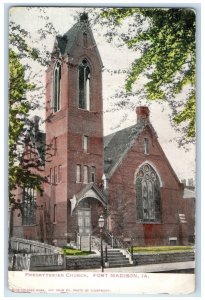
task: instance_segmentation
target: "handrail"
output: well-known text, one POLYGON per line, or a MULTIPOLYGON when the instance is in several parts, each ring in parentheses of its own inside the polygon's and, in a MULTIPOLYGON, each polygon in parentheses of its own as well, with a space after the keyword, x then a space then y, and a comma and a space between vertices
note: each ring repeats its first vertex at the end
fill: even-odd
POLYGON ((100 251, 101 244, 100 243, 100 239, 96 236, 91 236, 91 245, 92 249, 98 249, 96 250, 100 251))
POLYGON ((108 245, 109 243, 113 249, 114 247, 114 238, 113 234, 110 234, 109 231, 106 230, 104 233, 105 233, 107 239, 110 240, 110 244, 109 242, 108 240, 108 245))
POLYGON ((113 235, 113 233, 110 233, 108 230, 104 230, 104 233, 108 241, 108 244, 110 244, 112 248, 125 248, 123 242, 118 238, 113 235))

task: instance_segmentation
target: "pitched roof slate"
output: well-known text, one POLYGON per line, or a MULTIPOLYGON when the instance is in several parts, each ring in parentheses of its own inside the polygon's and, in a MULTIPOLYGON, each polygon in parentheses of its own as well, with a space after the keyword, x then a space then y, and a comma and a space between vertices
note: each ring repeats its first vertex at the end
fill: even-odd
POLYGON ((104 137, 104 169, 105 173, 109 173, 114 166, 121 157, 126 150, 128 148, 129 148, 130 144, 135 136, 141 131, 141 128, 135 124, 135 125, 129 127, 122 130, 118 131, 115 133, 104 137))
POLYGON ((135 138, 146 128, 144 127, 149 127, 153 133, 153 134, 157 136, 157 135, 153 127, 149 121, 144 121, 146 122, 138 122, 134 125, 121 130, 109 135, 104 137, 104 170, 105 174, 109 174, 114 167, 123 156, 126 152, 131 146, 134 142, 135 138))
POLYGON ((69 55, 71 51, 73 45, 80 30, 82 30, 82 25, 81 27, 79 22, 72 27, 62 36, 59 35, 56 37, 59 49, 60 49, 61 55, 67 54, 69 55))

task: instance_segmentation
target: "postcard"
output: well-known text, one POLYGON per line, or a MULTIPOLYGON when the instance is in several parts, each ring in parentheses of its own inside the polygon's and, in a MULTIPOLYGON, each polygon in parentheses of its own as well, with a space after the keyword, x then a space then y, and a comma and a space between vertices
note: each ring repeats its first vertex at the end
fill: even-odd
POLYGON ((196 177, 195 172, 196 82, 196 24, 197 12, 191 8, 176 6, 167 8, 151 7, 117 7, 23 6, 16 5, 9 8, 9 100, 9 194, 8 285, 12 293, 87 295, 154 295, 158 294, 189 295, 195 292, 195 198, 196 177))

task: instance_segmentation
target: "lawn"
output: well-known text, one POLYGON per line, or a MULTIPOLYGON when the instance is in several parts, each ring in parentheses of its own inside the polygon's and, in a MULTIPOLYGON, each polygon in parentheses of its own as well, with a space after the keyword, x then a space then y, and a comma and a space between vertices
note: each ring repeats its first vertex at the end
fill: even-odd
POLYGON ((191 246, 162 246, 144 247, 140 247, 134 246, 133 248, 133 252, 136 253, 152 253, 169 252, 177 252, 192 251, 193 249, 193 247, 191 246))
POLYGON ((62 249, 62 253, 69 256, 80 255, 82 256, 83 254, 84 256, 87 255, 94 254, 96 252, 84 251, 83 251, 69 247, 65 246, 62 249))

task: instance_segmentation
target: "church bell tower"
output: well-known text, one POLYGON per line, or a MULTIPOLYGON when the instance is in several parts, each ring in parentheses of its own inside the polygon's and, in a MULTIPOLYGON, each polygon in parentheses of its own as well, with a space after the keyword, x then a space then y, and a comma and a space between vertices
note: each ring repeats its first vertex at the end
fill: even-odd
POLYGON ((102 90, 102 63, 98 49, 91 30, 87 14, 81 14, 78 22, 62 36, 57 36, 55 42, 50 65, 47 71, 46 84, 46 144, 51 146, 51 157, 46 163, 45 169, 50 178, 50 184, 46 188, 46 194, 48 199, 52 217, 54 221, 53 240, 57 237, 64 241, 72 230, 70 199, 81 191, 87 184, 93 183, 97 186, 100 186, 103 174, 103 113, 102 90))

